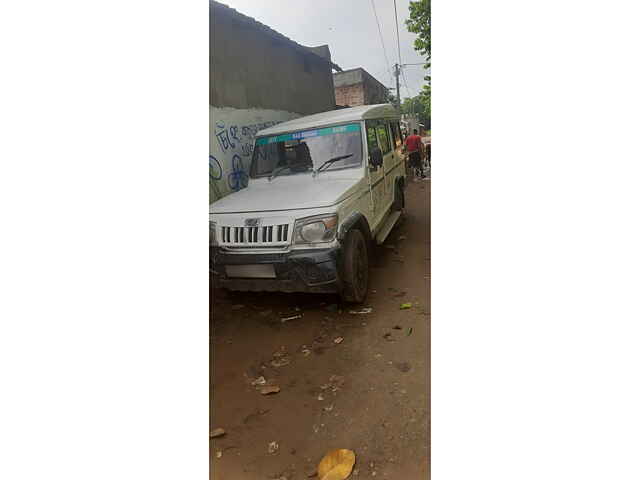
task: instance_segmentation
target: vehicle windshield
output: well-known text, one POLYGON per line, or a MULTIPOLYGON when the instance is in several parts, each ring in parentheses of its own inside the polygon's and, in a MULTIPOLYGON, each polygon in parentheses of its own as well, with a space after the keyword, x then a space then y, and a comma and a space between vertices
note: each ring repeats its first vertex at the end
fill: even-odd
POLYGON ((273 177, 316 171, 328 161, 333 160, 321 168, 323 172, 355 167, 361 165, 362 157, 362 141, 360 124, 355 123, 339 126, 294 132, 285 134, 257 138, 250 172, 252 178, 269 176, 273 177))

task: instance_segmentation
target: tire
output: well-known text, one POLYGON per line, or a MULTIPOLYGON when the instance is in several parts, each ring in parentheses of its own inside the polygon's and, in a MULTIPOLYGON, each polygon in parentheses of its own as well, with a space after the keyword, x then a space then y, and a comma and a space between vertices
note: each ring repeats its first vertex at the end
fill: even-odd
POLYGON ((354 228, 348 233, 344 243, 344 249, 342 275, 342 285, 341 297, 343 301, 356 304, 363 303, 366 298, 368 292, 369 270, 369 259, 367 245, 364 235, 359 229, 354 228))

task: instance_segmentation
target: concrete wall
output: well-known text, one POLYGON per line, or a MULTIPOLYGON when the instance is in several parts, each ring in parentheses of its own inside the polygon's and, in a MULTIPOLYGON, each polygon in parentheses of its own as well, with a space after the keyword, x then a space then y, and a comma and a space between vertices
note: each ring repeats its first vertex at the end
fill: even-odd
POLYGON ((336 105, 340 105, 357 106, 365 104, 364 86, 361 82, 357 84, 341 86, 335 88, 336 105))
POLYGON ((335 109, 335 97, 329 48, 325 46, 308 49, 289 40, 251 18, 247 17, 224 5, 210 1, 210 200, 214 201, 246 184, 255 132, 267 126, 301 116, 335 109))
POLYGON ((300 116, 299 114, 283 111, 259 109, 245 109, 219 108, 210 106, 210 155, 209 160, 210 192, 210 203, 230 193, 246 187, 253 148, 254 137, 257 131, 300 116))
POLYGON ((336 105, 343 105, 354 106, 386 103, 388 98, 388 93, 386 87, 362 68, 358 68, 334 74, 334 81, 336 101, 336 105))

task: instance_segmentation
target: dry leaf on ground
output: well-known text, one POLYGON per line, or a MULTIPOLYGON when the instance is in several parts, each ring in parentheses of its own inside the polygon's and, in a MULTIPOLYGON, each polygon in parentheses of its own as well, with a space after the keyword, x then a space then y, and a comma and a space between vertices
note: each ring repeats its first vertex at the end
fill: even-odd
POLYGON ((222 428, 216 428, 210 432, 210 438, 217 438, 222 436, 226 434, 225 430, 222 428))
POLYGON ((328 452, 318 465, 318 477, 322 480, 343 480, 349 477, 355 463, 355 454, 353 451, 346 449, 338 449, 328 452))
POLYGON ((279 387, 275 385, 266 385, 268 386, 264 386, 260 389, 260 393, 263 395, 267 395, 276 393, 280 392, 280 387, 279 387))

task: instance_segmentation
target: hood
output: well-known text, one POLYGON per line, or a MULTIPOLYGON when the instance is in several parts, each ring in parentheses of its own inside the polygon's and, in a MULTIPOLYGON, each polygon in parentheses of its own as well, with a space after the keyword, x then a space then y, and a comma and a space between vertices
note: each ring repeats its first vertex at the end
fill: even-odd
POLYGON ((266 178, 250 181, 248 187, 224 197, 210 205, 210 213, 220 214, 229 213, 273 211, 299 209, 321 208, 330 206, 340 202, 345 199, 357 190, 357 185, 360 179, 348 178, 337 178, 333 176, 321 174, 314 179, 311 175, 296 175, 277 177, 270 182, 266 178))

